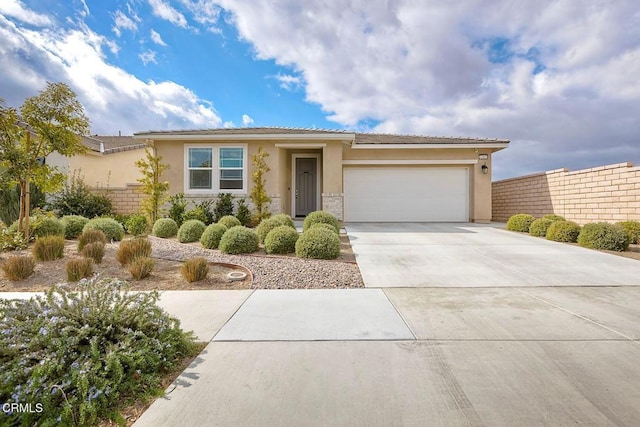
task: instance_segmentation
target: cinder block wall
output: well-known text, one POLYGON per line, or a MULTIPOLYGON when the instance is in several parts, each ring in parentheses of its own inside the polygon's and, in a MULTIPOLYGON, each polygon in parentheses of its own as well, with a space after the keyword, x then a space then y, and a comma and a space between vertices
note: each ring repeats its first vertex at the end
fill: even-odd
POLYGON ((518 213, 528 213, 537 217, 550 213, 554 213, 581 224, 600 221, 613 222, 628 220, 640 220, 640 167, 635 167, 630 163, 622 163, 575 171, 560 169, 542 173, 492 182, 492 216, 494 221, 505 221, 512 215, 518 213))
POLYGON ((140 207, 140 203, 144 196, 139 190, 141 184, 126 184, 126 187, 116 188, 111 187, 107 189, 103 188, 95 188, 91 191, 108 196, 112 202, 113 206, 115 212, 121 214, 130 214, 138 212, 140 207))

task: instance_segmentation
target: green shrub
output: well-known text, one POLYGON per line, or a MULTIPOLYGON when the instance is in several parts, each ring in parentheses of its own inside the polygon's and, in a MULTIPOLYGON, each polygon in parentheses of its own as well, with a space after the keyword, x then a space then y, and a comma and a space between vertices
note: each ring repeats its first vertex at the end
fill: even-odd
POLYGON ((208 249, 217 249, 219 245, 221 239, 228 228, 223 225, 214 223, 207 226, 200 239, 202 246, 208 249))
POLYGON ((105 254, 105 244, 99 241, 87 244, 86 244, 80 252, 83 257, 92 259, 96 264, 100 264, 102 261, 105 254))
POLYGON ((250 225, 251 219, 251 213, 244 199, 238 199, 236 218, 240 221, 241 225, 246 226, 250 225))
POLYGON ((287 226, 291 228, 295 229, 293 222, 289 216, 280 214, 266 219, 262 220, 256 229, 257 234, 260 242, 263 243, 265 239, 269 232, 277 227, 282 226, 287 226))
POLYGON ((624 251, 628 249, 629 242, 627 234, 623 228, 606 222, 586 224, 583 228, 578 237, 577 241, 579 245, 584 247, 603 250, 620 251, 624 251))
POLYGON ((151 258, 145 257, 140 257, 135 259, 128 265, 128 269, 132 276, 136 280, 140 280, 148 277, 151 273, 155 265, 155 261, 151 258))
POLYGON ((303 258, 326 259, 334 259, 338 257, 340 253, 340 240, 336 232, 320 227, 316 227, 303 232, 295 244, 295 250, 296 256, 303 258))
POLYGON ((219 244, 219 248, 223 253, 232 254, 251 253, 257 251, 259 247, 258 237, 255 231, 243 226, 236 226, 227 230, 222 237, 219 244))
POLYGON ((195 219, 186 221, 181 225, 178 231, 177 236, 178 241, 182 243, 187 243, 194 242, 198 241, 201 237, 207 226, 201 221, 195 219))
MULTIPOLYGON (((183 220, 183 216, 186 210, 188 203, 185 198, 183 193, 178 193, 178 194, 171 196, 168 201, 170 205, 169 212, 169 218, 173 219, 177 226, 176 231, 177 233, 177 228, 182 224, 183 220)), ((172 237, 171 235, 166 237, 172 237)))
POLYGON ((85 217, 76 215, 64 215, 60 220, 65 228, 65 238, 70 239, 75 239, 82 233, 84 225, 85 226, 89 220, 89 219, 85 217))
POLYGON ((198 349, 191 334, 182 331, 178 320, 170 317, 157 304, 159 297, 158 292, 126 293, 127 284, 115 279, 81 281, 81 292, 73 292, 54 285, 44 296, 37 296, 30 300, 0 300, 0 347, 2 351, 0 359, 0 401, 5 402, 39 402, 43 410, 9 414, 3 413, 3 425, 44 426, 98 425, 100 418, 118 418, 117 409, 119 404, 140 398, 144 400, 162 393, 161 375, 174 369, 182 358, 195 355, 198 349))
POLYGON ((640 244, 640 221, 636 221, 630 220, 632 221, 628 221, 618 222, 617 225, 627 232, 629 243, 634 244, 640 244))
POLYGON ((303 231, 307 231, 313 224, 318 223, 325 223, 331 225, 335 229, 336 233, 340 233, 340 226, 338 220, 333 215, 328 212, 324 211, 316 211, 307 215, 304 221, 303 226, 303 231))
POLYGON ((67 281, 72 282, 76 282, 83 278, 87 278, 93 275, 93 260, 90 258, 81 258, 79 259, 72 259, 67 262, 66 267, 67 277, 67 281))
POLYGON ((93 229, 101 230, 105 235, 108 240, 120 241, 124 236, 124 230, 123 226, 119 222, 114 219, 110 218, 94 218, 89 221, 84 227, 83 232, 88 230, 93 229))
POLYGON ((222 225, 226 227, 228 229, 237 226, 242 225, 239 220, 235 217, 231 215, 227 215, 220 218, 217 222, 217 223, 222 225))
POLYGON ((23 233, 17 231, 12 231, 7 228, 0 233, 0 251, 18 250, 28 248, 29 240, 24 237, 23 233))
POLYGON ((116 258, 122 266, 128 265, 135 261, 136 259, 150 257, 152 252, 152 246, 150 241, 146 238, 134 238, 124 240, 120 243, 116 254, 116 258))
POLYGON ((78 174, 75 171, 70 180, 61 192, 54 196, 53 200, 47 205, 59 216, 76 215, 88 218, 93 218, 102 216, 111 215, 113 210, 112 203, 108 196, 92 193, 88 186, 84 182, 82 177, 78 174))
POLYGON ((102 243, 104 246, 107 242, 106 234, 102 231, 97 229, 88 229, 81 234, 78 239, 78 251, 82 251, 85 246, 91 243, 98 242, 102 243))
POLYGON ((207 260, 204 258, 193 258, 185 261, 181 267, 181 272, 184 278, 190 283, 202 280, 206 278, 209 271, 209 266, 207 260))
POLYGON ((276 221, 281 225, 288 226, 295 229, 295 225, 293 219, 287 214, 281 213, 270 217, 270 219, 274 219, 276 221))
POLYGON ((555 221, 565 221, 566 219, 562 216, 554 214, 547 214, 542 217, 544 219, 549 219, 555 221))
POLYGON ((201 222, 206 225, 210 217, 202 206, 199 206, 184 213, 182 219, 183 223, 187 221, 194 220, 202 221, 201 222))
POLYGON ((136 236, 140 236, 146 234, 148 229, 148 222, 147 217, 141 214, 133 214, 126 220, 125 225, 127 232, 132 235, 136 236))
POLYGON ((535 219, 532 215, 524 214, 517 214, 510 217, 507 223, 507 230, 521 232, 529 232, 529 228, 531 224, 535 219))
POLYGON ((566 242, 573 243, 577 241, 578 236, 580 233, 580 226, 574 222, 568 221, 554 221, 549 227, 547 231, 546 236, 547 240, 550 240, 560 242, 566 242))
POLYGON ((176 236, 178 230, 178 226, 176 222, 171 218, 161 218, 156 221, 154 225, 152 230, 152 234, 157 237, 164 238, 168 238, 176 236))
POLYGON ((10 257, 1 265, 7 279, 13 281, 17 281, 26 279, 34 273, 35 269, 36 263, 31 256, 14 256, 10 257))
POLYGON ((531 223, 529 229, 529 234, 536 237, 545 237, 547 233, 548 227, 555 221, 547 218, 538 218, 531 223))
MULTIPOLYGON (((36 216, 31 215, 33 216, 29 216, 29 235, 33 238, 37 221, 37 220, 36 216)), ((18 232, 19 224, 19 220, 16 220, 6 228, 9 233, 14 233, 18 232)), ((25 221, 25 219, 22 220, 25 221)))
POLYGON ((49 217, 45 216, 37 219, 34 228, 34 235, 37 237, 42 237, 52 235, 65 236, 65 227, 63 223, 58 219, 54 217, 49 217))
POLYGON ((285 225, 281 225, 271 230, 267 235, 264 241, 265 250, 267 254, 286 254, 295 252, 295 246, 299 236, 297 231, 293 228, 285 225))
MULTIPOLYGON (((219 193, 217 198, 213 212, 214 214, 214 221, 219 223, 222 218, 226 216, 233 216, 233 195, 229 193, 219 193)), ((232 226, 240 225, 241 224, 236 224, 232 226)), ((225 224, 228 228, 231 227, 225 224)))
POLYGON ((32 248, 33 256, 39 261, 50 261, 62 258, 64 254, 64 249, 65 241, 63 236, 44 236, 44 237, 37 238, 32 248))
POLYGON ((311 225, 309 229, 318 228, 323 228, 331 231, 335 233, 337 233, 336 232, 335 228, 331 225, 326 223, 316 223, 312 225, 311 225))

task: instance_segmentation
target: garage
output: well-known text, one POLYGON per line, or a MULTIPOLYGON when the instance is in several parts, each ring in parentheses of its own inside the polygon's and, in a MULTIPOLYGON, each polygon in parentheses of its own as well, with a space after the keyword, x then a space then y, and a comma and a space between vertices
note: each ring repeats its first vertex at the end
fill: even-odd
POLYGON ((464 167, 346 167, 344 171, 344 217, 346 222, 469 222, 469 184, 468 169, 464 167))

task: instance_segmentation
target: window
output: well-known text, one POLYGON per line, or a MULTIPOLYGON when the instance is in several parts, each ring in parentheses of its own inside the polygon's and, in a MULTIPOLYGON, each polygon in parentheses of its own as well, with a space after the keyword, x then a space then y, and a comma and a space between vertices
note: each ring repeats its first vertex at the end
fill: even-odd
POLYGON ((220 175, 219 188, 222 190, 239 190, 243 189, 243 148, 233 147, 221 147, 219 151, 220 153, 220 158, 219 165, 220 175))
POLYGON ((188 155, 189 183, 189 189, 212 189, 212 175, 213 173, 212 148, 188 148, 188 155))

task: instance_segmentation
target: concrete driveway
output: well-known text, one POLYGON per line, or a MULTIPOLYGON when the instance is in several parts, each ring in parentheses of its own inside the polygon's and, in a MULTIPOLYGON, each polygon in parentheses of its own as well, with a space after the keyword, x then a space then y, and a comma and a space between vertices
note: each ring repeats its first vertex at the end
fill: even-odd
POLYGON ((507 231, 491 225, 446 223, 367 223, 363 224, 346 224, 346 229, 366 287, 380 288, 393 287, 484 287, 555 286, 605 286, 640 285, 640 262, 571 245, 548 241, 544 239, 507 231))

